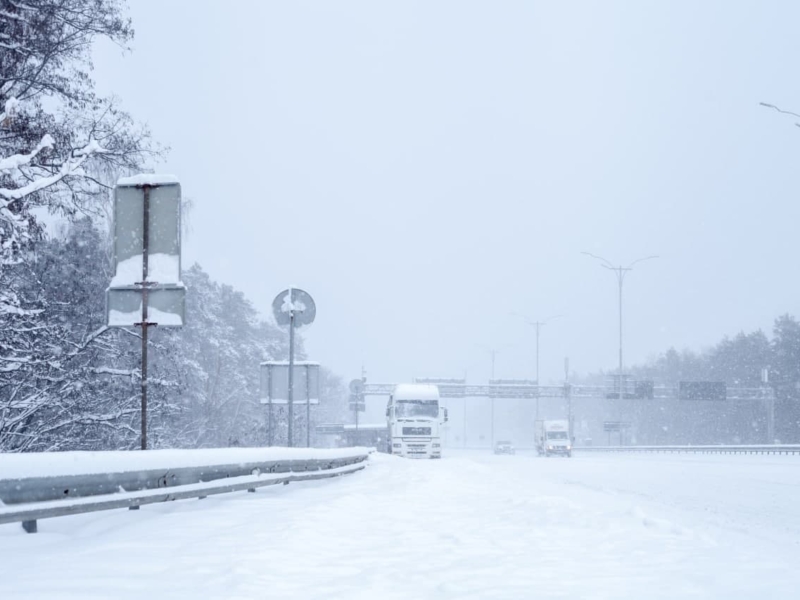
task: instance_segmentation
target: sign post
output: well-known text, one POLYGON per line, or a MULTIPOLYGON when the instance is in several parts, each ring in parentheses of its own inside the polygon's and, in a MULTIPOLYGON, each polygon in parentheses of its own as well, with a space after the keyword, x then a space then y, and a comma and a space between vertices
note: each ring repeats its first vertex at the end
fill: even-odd
MULTIPOLYGON (((565 377, 564 384, 564 395, 567 402, 568 427, 569 431, 568 435, 570 439, 570 444, 574 443, 573 417, 572 410, 572 404, 571 385, 569 382, 569 359, 567 356, 564 360, 565 377)), ((537 382, 537 393, 538 391, 538 380, 537 382)))
POLYGON ((608 435, 608 445, 611 446, 611 433, 615 432, 619 434, 619 445, 622 446, 622 437, 624 432, 630 429, 631 424, 630 422, 616 421, 605 421, 603 425, 604 425, 604 430, 608 435))
POLYGON ((349 408, 354 411, 355 425, 357 431, 359 428, 359 412, 365 411, 364 386, 364 378, 360 379, 353 379, 349 384, 350 395, 349 398, 349 408))
POLYGON ((181 193, 180 184, 174 176, 143 174, 119 179, 115 188, 114 201, 114 252, 115 274, 106 292, 106 313, 108 327, 141 327, 141 450, 147 450, 148 328, 158 326, 182 326, 184 322, 185 289, 180 277, 180 237, 181 193))
MULTIPOLYGON (((272 304, 273 314, 277 324, 289 327, 289 359, 288 382, 288 427, 287 442, 289 447, 293 447, 294 413, 294 338, 295 328, 309 325, 315 320, 316 308, 313 298, 306 292, 298 288, 290 288, 277 295, 272 304)), ((310 402, 306 402, 307 430, 307 446, 310 446, 310 402)))
MULTIPOLYGON (((272 409, 275 404, 281 406, 288 403, 289 379, 289 361, 267 361, 261 363, 261 404, 268 404, 268 445, 272 446, 274 442, 274 427, 272 415, 272 409)), ((319 373, 320 365, 316 362, 294 360, 293 365, 293 404, 300 404, 305 403, 307 407, 307 417, 310 417, 310 404, 319 404, 319 373)), ((310 433, 307 432, 307 443, 310 447, 310 433)), ((310 430, 310 419, 308 425, 310 430)))

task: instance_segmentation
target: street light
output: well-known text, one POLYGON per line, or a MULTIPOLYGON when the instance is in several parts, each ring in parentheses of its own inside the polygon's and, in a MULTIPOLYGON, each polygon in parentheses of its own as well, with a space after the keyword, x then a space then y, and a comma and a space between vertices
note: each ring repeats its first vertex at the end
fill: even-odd
POLYGON ((619 393, 619 400, 623 398, 622 386, 623 368, 623 323, 622 300, 623 285, 626 274, 632 270, 634 265, 647 260, 659 258, 656 254, 637 259, 631 263, 627 267, 620 265, 616 266, 605 258, 584 251, 583 254, 601 261, 601 265, 605 268, 614 272, 617 278, 619 290, 619 393))
MULTIPOLYGON (((491 358, 491 379, 495 379, 495 367, 497 353, 498 354, 502 352, 494 347, 490 347, 486 345, 482 344, 475 344, 475 346, 482 349, 490 354, 491 358)), ((500 348, 503 349, 507 348, 510 345, 505 345, 500 348)))
POLYGON ((538 389, 540 385, 539 360, 540 351, 539 350, 540 346, 539 342, 540 338, 540 330, 542 326, 555 319, 562 317, 564 315, 553 315, 541 321, 531 319, 525 315, 518 313, 510 313, 513 315, 523 319, 530 325, 534 326, 536 331, 536 361, 535 365, 536 369, 536 379, 537 391, 536 396, 535 419, 537 422, 539 419, 539 394, 538 389))
POLYGON ((540 382, 539 377, 539 348, 540 328, 552 320, 563 317, 563 315, 553 315, 541 321, 536 321, 521 313, 510 313, 513 315, 523 319, 530 325, 535 327, 536 331, 536 381, 538 386, 540 382))
MULTIPOLYGON (((784 110, 772 104, 764 102, 759 103, 760 106, 773 109, 778 112, 800 118, 800 114, 790 111, 784 110)), ((800 123, 795 122, 795 125, 800 127, 800 123)))
MULTIPOLYGON (((493 347, 491 348, 482 344, 477 344, 475 345, 489 352, 491 356, 491 377, 490 382, 495 379, 495 368, 496 356, 499 351, 493 347)), ((494 397, 492 397, 490 401, 491 409, 491 419, 490 423, 491 431, 491 447, 494 448, 495 414, 494 397)), ((502 348, 508 347, 507 345, 502 348)))

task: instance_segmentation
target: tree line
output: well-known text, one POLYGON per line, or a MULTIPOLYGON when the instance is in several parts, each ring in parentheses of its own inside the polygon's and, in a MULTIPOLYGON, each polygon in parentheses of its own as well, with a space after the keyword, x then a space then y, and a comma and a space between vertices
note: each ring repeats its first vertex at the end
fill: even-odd
MULTIPOLYGON (((671 348, 643 363, 629 368, 630 375, 634 380, 653 381, 657 384, 671 386, 683 381, 710 381, 725 382, 728 387, 755 388, 763 385, 771 387, 775 394, 775 437, 785 443, 800 443, 800 321, 787 313, 775 319, 771 338, 761 330, 748 333, 741 332, 732 337, 726 337, 712 347, 700 352, 671 348)), ((616 374, 613 370, 606 374, 602 373, 584 379, 597 383, 605 377, 616 374)))
MULTIPOLYGON (((122 109, 117 99, 98 96, 90 76, 92 43, 103 37, 125 48, 134 34, 120 0, 0 0, 0 215, 0 451, 89 450, 135 448, 139 440, 140 334, 135 330, 105 327, 105 290, 112 275, 108 214, 110 191, 119 176, 145 171, 165 154, 147 130, 122 109), (44 225, 57 218, 68 224, 55 233, 44 225)), ((286 334, 264 320, 243 293, 214 281, 196 264, 182 274, 187 287, 186 326, 179 329, 156 328, 150 341, 149 428, 151 447, 213 447, 265 444, 265 408, 259 404, 259 362, 286 356, 286 334)), ((347 406, 342 381, 323 371, 323 403, 317 418, 335 420, 347 406)))

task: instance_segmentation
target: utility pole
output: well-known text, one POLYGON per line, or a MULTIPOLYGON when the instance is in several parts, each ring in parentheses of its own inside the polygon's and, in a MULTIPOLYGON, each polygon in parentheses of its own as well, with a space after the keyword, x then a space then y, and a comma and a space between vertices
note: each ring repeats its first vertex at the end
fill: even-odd
POLYGON ((572 404, 571 387, 569 381, 569 359, 568 357, 564 359, 565 375, 564 392, 567 402, 568 426, 570 441, 570 445, 572 445, 574 438, 573 418, 572 409, 572 404))
POLYGON ((466 448, 467 430, 467 402, 466 395, 463 399, 463 447, 466 448))
POLYGON ((621 265, 616 266, 606 259, 588 252, 581 253, 601 261, 601 266, 615 273, 618 285, 619 301, 619 352, 618 375, 618 398, 623 400, 623 305, 622 301, 623 295, 623 285, 625 277, 629 272, 633 270, 633 266, 640 262, 652 259, 659 258, 655 254, 635 260, 626 267, 621 265))
POLYGON ((494 449, 494 445, 495 425, 494 420, 495 422, 495 400, 493 395, 490 400, 491 406, 491 422, 490 426, 491 428, 491 433, 490 440, 491 448, 494 449))
MULTIPOLYGON (((355 414, 355 421, 356 437, 358 437, 359 423, 359 406, 364 399, 363 393, 358 395, 355 414)), ((361 370, 361 381, 365 384, 367 379, 366 375, 366 371, 364 365, 362 365, 361 370)))
MULTIPOLYGON (((490 442, 492 450, 494 447, 495 425, 495 400, 493 396, 490 401, 491 407, 491 425, 490 423, 491 431, 490 442)), ((495 363, 497 351, 494 349, 490 350, 492 363, 491 370, 491 380, 495 380, 495 363)))
MULTIPOLYGON (((481 344, 477 344, 477 346, 482 348, 490 353, 491 357, 491 375, 490 382, 495 379, 496 355, 500 352, 494 348, 491 348, 481 344)), ((490 398, 491 414, 490 424, 491 430, 491 446, 494 447, 494 436, 495 406, 494 397, 490 398)), ((507 346, 503 346, 504 349, 507 346)))
POLYGON ((523 318, 527 323, 535 328, 535 363, 536 385, 537 386, 535 402, 535 421, 539 421, 539 388, 541 384, 540 379, 540 332, 542 327, 554 319, 560 318, 564 315, 554 315, 540 321, 531 319, 525 315, 518 313, 512 313, 512 315, 523 318))

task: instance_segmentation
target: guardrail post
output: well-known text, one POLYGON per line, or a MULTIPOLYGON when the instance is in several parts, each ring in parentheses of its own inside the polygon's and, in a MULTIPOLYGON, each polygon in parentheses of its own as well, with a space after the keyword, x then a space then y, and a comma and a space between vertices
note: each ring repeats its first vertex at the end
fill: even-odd
POLYGON ((28 520, 22 522, 22 526, 24 530, 28 533, 37 533, 38 529, 37 520, 28 520))

